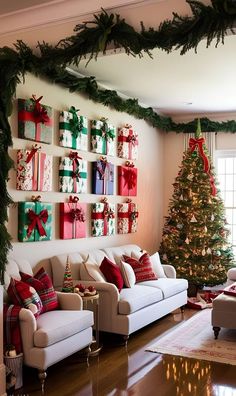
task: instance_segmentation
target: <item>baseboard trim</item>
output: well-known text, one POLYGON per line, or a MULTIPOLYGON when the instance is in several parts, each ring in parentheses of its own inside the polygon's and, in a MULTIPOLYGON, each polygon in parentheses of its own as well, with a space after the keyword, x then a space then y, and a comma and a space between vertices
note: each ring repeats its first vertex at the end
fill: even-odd
POLYGON ((0 396, 5 396, 7 395, 6 392, 5 374, 5 366, 2 362, 2 364, 0 364, 0 396))

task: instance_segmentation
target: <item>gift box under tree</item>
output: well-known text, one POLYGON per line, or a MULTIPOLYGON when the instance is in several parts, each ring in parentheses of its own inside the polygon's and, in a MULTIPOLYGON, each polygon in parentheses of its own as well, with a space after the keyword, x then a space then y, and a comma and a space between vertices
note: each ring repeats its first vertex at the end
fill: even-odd
POLYGON ((132 160, 136 160, 138 156, 138 136, 133 130, 131 125, 126 124, 123 128, 119 128, 118 131, 118 149, 117 147, 118 153, 118 157, 132 160))
POLYGON ((17 166, 16 187, 18 190, 33 191, 52 191, 52 156, 41 152, 39 147, 36 145, 34 145, 31 150, 25 150, 23 149, 17 150, 17 166))
POLYGON ((118 234, 124 234, 137 232, 138 218, 138 213, 137 204, 132 202, 132 201, 128 199, 126 203, 118 203, 117 208, 118 212, 117 219, 118 225, 117 223, 118 234))
POLYGON ((60 140, 60 146, 67 147, 75 149, 87 151, 88 145, 88 121, 86 116, 79 115, 79 110, 76 110, 74 106, 70 107, 69 111, 62 111, 60 114, 59 124, 60 140))
POLYGON ((36 99, 36 95, 32 95, 32 98, 28 99, 18 99, 18 137, 22 138, 50 144, 52 143, 52 129, 53 125, 52 116, 52 108, 49 106, 40 103, 43 97, 43 96, 36 99))
POLYGON ((105 157, 101 157, 100 159, 94 162, 92 162, 92 193, 96 194, 113 195, 114 187, 114 165, 111 163, 106 161, 108 160, 105 157))
POLYGON ((93 120, 91 126, 91 151, 97 153, 113 156, 115 155, 115 129, 113 125, 109 123, 107 123, 107 119, 106 118, 102 118, 99 120, 93 120))
POLYGON ((77 152, 70 152, 69 157, 63 157, 60 159, 59 172, 59 192, 78 193, 87 193, 87 162, 80 157, 79 157, 77 152))
POLYGON ((52 214, 52 204, 50 203, 40 202, 36 200, 31 202, 18 202, 18 240, 21 242, 27 242, 42 241, 51 240, 52 214))
POLYGON ((70 196, 68 203, 60 203, 60 239, 73 239, 82 238, 86 237, 86 212, 87 204, 79 202, 79 198, 70 196))
POLYGON ((118 195, 125 196, 136 196, 137 194, 137 168, 133 166, 135 165, 127 160, 125 166, 118 166, 118 195))
POLYGON ((114 235, 115 233, 115 204, 112 204, 108 203, 105 199, 101 201, 103 202, 92 204, 91 222, 92 228, 92 236, 96 237, 99 236, 107 236, 114 235))

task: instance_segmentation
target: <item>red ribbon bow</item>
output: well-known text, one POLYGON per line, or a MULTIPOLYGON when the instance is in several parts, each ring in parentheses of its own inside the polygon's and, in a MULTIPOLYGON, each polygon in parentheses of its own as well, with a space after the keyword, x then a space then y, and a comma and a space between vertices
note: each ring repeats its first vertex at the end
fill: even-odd
POLYGON ((76 221, 85 222, 85 215, 84 211, 80 208, 74 208, 76 209, 71 209, 70 214, 70 218, 72 222, 76 221))
POLYGON ((67 202, 72 203, 77 203, 79 201, 79 197, 74 196, 73 198, 73 196, 69 196, 69 201, 67 202))
POLYGON ((136 145, 137 139, 137 135, 128 135, 127 138, 127 142, 130 142, 134 147, 136 145))
POLYGON ((82 159, 80 156, 79 157, 77 152, 72 152, 72 150, 69 154, 69 158, 78 165, 79 163, 79 159, 82 159))
POLYGON ((49 121, 49 116, 48 116, 46 108, 40 104, 40 102, 43 97, 44 96, 42 96, 37 99, 36 100, 36 95, 32 95, 32 99, 34 103, 34 108, 33 112, 34 116, 34 121, 36 124, 41 123, 45 123, 49 121))
POLYGON ((210 168, 209 161, 203 149, 203 144, 205 143, 205 139, 203 137, 201 138, 193 139, 195 138, 190 138, 189 142, 189 146, 192 153, 197 147, 200 155, 203 160, 204 167, 204 171, 209 175, 212 193, 213 196, 217 195, 216 194, 216 189, 213 176, 210 173, 210 168))
POLYGON ((136 185, 137 180, 136 179, 136 172, 130 167, 128 167, 128 169, 123 168, 124 185, 124 186, 126 185, 128 186, 128 190, 132 190, 136 185))
POLYGON ((42 210, 39 214, 36 214, 31 208, 28 212, 28 217, 30 221, 30 223, 27 230, 27 236, 29 237, 36 226, 38 230, 41 237, 42 236, 46 236, 47 234, 44 228, 42 223, 46 223, 48 219, 48 213, 47 209, 42 210))

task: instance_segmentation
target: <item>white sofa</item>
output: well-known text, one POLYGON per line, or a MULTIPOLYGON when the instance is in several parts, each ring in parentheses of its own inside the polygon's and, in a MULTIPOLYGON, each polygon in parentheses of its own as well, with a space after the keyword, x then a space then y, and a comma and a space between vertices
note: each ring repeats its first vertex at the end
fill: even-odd
MULTIPOLYGON (((118 247, 107 248, 100 250, 96 249, 88 251, 84 251, 69 254, 69 259, 71 267, 74 284, 79 283, 95 286, 100 295, 99 304, 99 330, 123 335, 125 339, 132 333, 149 324, 178 308, 184 306, 187 302, 187 292, 188 282, 184 279, 176 279, 176 272, 173 266, 167 265, 163 265, 162 277, 159 276, 158 280, 153 280, 137 283, 132 288, 123 288, 120 293, 115 285, 104 281, 98 282, 81 279, 80 272, 81 265, 85 260, 96 265, 100 265, 105 256, 118 265, 123 255, 136 256, 142 251, 138 245, 126 245, 118 247)), ((66 262, 67 258, 67 254, 55 256, 50 259, 54 286, 58 291, 62 287, 66 262)))

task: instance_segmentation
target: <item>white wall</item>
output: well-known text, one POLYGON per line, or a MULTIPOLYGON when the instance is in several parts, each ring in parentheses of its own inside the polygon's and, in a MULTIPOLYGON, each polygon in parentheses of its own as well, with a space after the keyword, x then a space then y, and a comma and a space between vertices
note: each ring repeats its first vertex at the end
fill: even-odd
MULTIPOLYGON (((17 89, 16 98, 28 98, 34 93, 37 97, 43 95, 43 103, 53 107, 55 123, 53 141, 53 145, 40 144, 45 152, 53 155, 53 192, 40 192, 43 201, 54 203, 54 209, 52 229, 52 241, 23 243, 17 241, 17 206, 11 207, 9 211, 9 220, 8 229, 13 239, 13 255, 25 257, 29 259, 33 265, 43 258, 51 256, 61 252, 77 251, 92 248, 99 248, 130 243, 136 243, 151 252, 158 248, 160 238, 163 200, 162 196, 163 170, 162 163, 163 157, 163 135, 143 121, 138 120, 126 114, 117 112, 88 100, 79 95, 70 93, 64 88, 54 85, 28 74, 24 84, 20 84, 17 89), (91 237, 90 226, 90 221, 87 222, 87 228, 88 238, 73 240, 59 240, 59 231, 58 202, 65 202, 70 194, 58 193, 58 167, 59 157, 68 154, 70 150, 59 146, 58 139, 58 121, 59 111, 67 108, 73 105, 80 110, 81 114, 86 115, 89 120, 98 119, 102 116, 106 116, 116 127, 121 126, 128 122, 139 135, 139 158, 136 163, 138 170, 138 195, 132 199, 139 206, 139 224, 137 233, 125 235, 116 235, 108 237, 91 237)), ((16 151, 20 148, 30 148, 34 142, 17 138, 17 100, 14 100, 14 110, 11 119, 11 124, 13 136, 13 147, 10 151, 11 158, 16 159, 16 151)), ((16 190, 16 173, 14 169, 10 172, 9 193, 15 202, 29 200, 35 192, 20 191, 16 190)), ((80 201, 88 203, 99 202, 100 196, 89 193, 80 195, 80 201)), ((92 162, 98 158, 99 154, 81 151, 79 155, 92 162)), ((117 186, 115 183, 115 196, 109 196, 109 201, 113 203, 124 202, 126 197, 116 196, 117 186)), ((124 160, 110 157, 111 161, 118 165, 124 164, 124 160)), ((90 192, 91 176, 88 178, 88 192, 90 192)))

